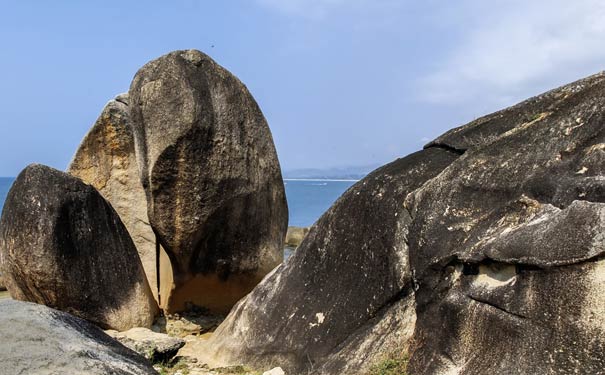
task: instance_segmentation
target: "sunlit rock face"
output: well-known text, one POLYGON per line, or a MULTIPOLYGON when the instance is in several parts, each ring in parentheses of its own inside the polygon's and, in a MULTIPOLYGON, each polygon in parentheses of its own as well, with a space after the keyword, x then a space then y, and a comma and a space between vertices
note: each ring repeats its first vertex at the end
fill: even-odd
POLYGON ((411 215, 409 242, 410 263, 415 275, 417 323, 409 371, 414 374, 600 373, 605 366, 605 337, 602 333, 605 322, 603 295, 605 234, 605 77, 599 74, 548 93, 450 132, 428 146, 452 147, 466 153, 437 177, 409 196, 405 203, 411 215))
POLYGON ((147 197, 148 217, 161 245, 166 251, 171 261, 173 281, 166 294, 162 292, 162 304, 168 312, 184 310, 190 303, 224 314, 283 259, 283 241, 287 226, 287 208, 280 168, 270 131, 261 110, 245 86, 234 76, 203 53, 193 50, 172 52, 148 63, 137 72, 129 91, 129 107, 142 183, 147 197))
MULTIPOLYGON (((68 168, 68 173, 95 187, 112 206, 116 210, 134 242, 143 265, 147 279, 156 300, 158 300, 156 238, 147 216, 146 196, 141 181, 135 153, 134 138, 128 108, 128 95, 122 94, 107 103, 99 117, 82 141, 68 168)), ((170 267, 169 263, 164 258, 160 265, 170 267)))

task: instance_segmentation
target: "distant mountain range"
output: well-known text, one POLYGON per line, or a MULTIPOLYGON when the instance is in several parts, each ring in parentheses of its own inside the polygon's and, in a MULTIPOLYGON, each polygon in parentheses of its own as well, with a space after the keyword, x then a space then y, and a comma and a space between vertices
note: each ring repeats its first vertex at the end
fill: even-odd
POLYGON ((377 168, 380 165, 369 165, 367 166, 337 167, 324 169, 316 168, 308 168, 287 170, 283 172, 283 179, 347 179, 358 180, 363 178, 370 172, 377 168))

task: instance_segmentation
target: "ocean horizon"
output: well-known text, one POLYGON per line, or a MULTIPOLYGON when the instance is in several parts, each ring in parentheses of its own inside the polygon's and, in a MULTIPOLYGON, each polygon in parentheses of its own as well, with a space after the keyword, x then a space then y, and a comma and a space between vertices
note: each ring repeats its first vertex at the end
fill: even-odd
MULTIPOLYGON (((289 226, 308 227, 320 218, 340 196, 358 180, 354 179, 320 178, 315 179, 309 178, 286 178, 284 182, 289 211, 289 226)), ((0 177, 0 212, 2 211, 6 197, 16 177, 0 177)))

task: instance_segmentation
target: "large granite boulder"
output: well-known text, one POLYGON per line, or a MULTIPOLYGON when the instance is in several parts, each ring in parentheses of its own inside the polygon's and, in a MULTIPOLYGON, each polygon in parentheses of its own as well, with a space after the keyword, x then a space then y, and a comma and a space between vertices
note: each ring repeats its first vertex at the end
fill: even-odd
POLYGON ((287 207, 279 164, 269 129, 261 111, 246 87, 235 77, 203 53, 193 50, 173 52, 148 63, 137 72, 129 91, 129 106, 143 186, 146 190, 150 223, 171 260, 174 281, 164 306, 168 312, 183 310, 190 304, 202 306, 216 312, 225 313, 283 259, 283 240, 287 226, 287 207))
POLYGON ((134 375, 157 374, 149 362, 145 359, 108 336, 97 327, 83 320, 66 313, 36 304, 11 300, 1 300, 0 305, 0 360, 3 374, 27 374, 46 375, 63 374, 134 375))
POLYGON ((70 175, 41 165, 30 165, 18 176, 8 195, 0 222, 0 248, 1 270, 10 294, 15 299, 43 304, 89 320, 102 327, 123 330, 138 326, 150 327, 157 313, 158 308, 148 284, 135 247, 126 229, 113 209, 93 187, 70 175))
POLYGON ((243 362, 260 368, 280 364, 288 374, 367 374, 367 366, 391 348, 407 351, 409 357, 408 374, 539 374, 602 373, 605 363, 605 235, 605 74, 599 74, 552 91, 449 132, 427 145, 425 149, 377 170, 345 193, 311 230, 291 260, 282 265, 236 306, 211 340, 201 358, 215 364, 243 362))
POLYGON ((541 374, 602 373, 605 366, 605 260, 605 89, 605 74, 599 74, 556 90, 448 133, 432 143, 467 151, 457 161, 408 197, 405 204, 411 215, 408 238, 410 261, 418 287, 416 294, 417 323, 409 370, 410 374, 513 374, 541 374))
POLYGON ((158 277, 156 269, 157 258, 156 253, 156 237, 149 223, 147 212, 146 196, 141 181, 135 153, 134 141, 128 109, 128 96, 123 94, 108 102, 96 122, 84 138, 68 168, 68 173, 95 187, 117 212, 128 231, 139 253, 148 282, 157 300, 158 289, 157 282, 158 277))
POLYGON ((260 368, 282 366, 288 374, 305 374, 309 371, 324 374, 363 373, 390 350, 396 350, 405 345, 413 331, 415 318, 412 276, 408 262, 407 233, 410 218, 402 204, 406 196, 454 161, 459 155, 451 151, 434 148, 419 152, 380 168, 349 189, 311 229, 293 256, 278 268, 233 309, 231 313, 209 341, 207 349, 201 352, 201 359, 215 365, 234 365, 241 362, 260 368))

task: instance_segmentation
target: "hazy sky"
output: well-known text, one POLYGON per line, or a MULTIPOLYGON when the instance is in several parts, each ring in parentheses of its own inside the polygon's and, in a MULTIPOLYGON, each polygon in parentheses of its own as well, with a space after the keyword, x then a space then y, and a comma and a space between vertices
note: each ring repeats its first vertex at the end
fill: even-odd
POLYGON ((605 69, 605 0, 456 0, 262 0, 98 1, 41 1, 3 0, 0 11, 0 176, 14 176, 26 165, 35 161, 64 170, 84 135, 109 99, 127 90, 135 71, 146 62, 172 50, 194 48, 205 52, 244 81, 259 103, 271 127, 283 169, 381 164, 419 149, 424 143, 450 128, 556 86, 605 69))

